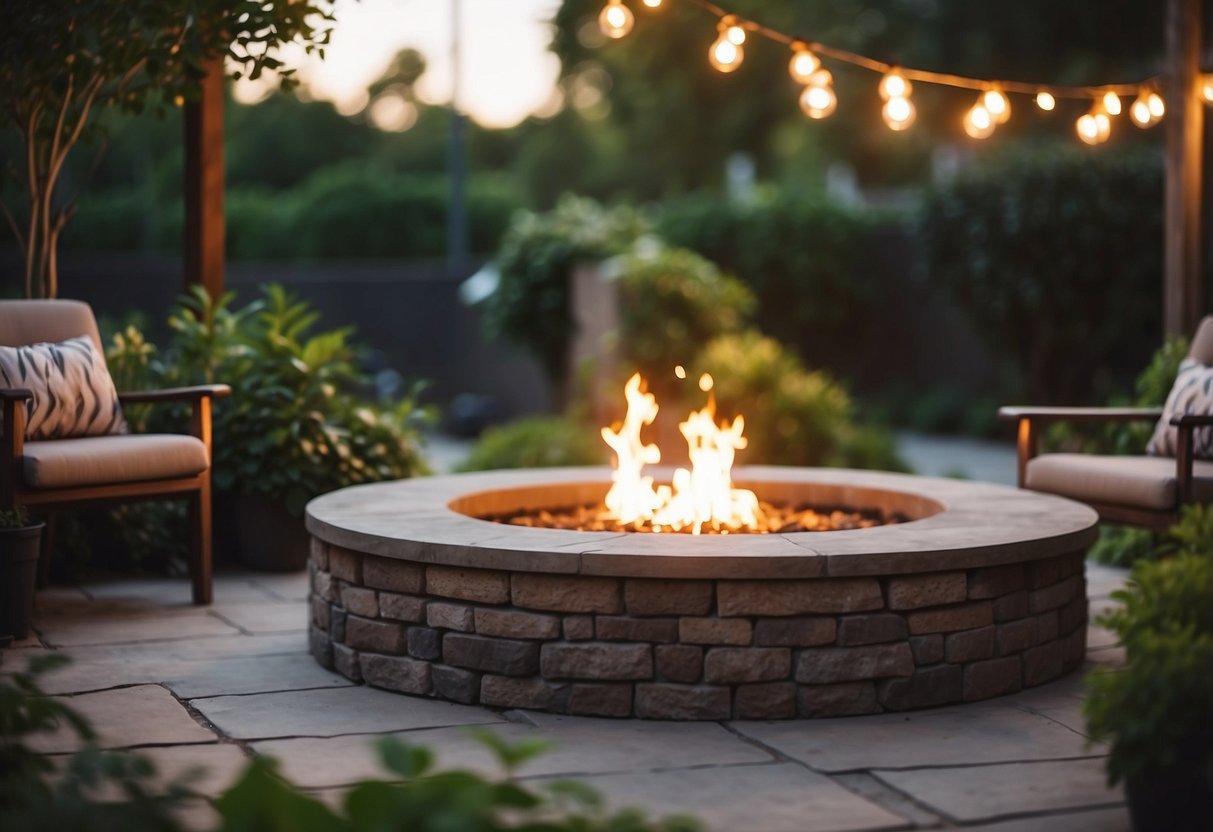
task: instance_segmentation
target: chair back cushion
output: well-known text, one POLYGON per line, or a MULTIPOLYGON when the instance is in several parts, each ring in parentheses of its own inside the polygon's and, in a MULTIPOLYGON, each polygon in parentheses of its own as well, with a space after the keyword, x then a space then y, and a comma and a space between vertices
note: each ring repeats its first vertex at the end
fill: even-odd
POLYGON ((56 343, 39 343, 23 346, 0 346, 0 385, 9 388, 29 388, 34 396, 26 402, 27 411, 25 438, 31 441, 124 433, 128 430, 113 382, 106 367, 104 356, 87 334, 56 343))
POLYGON ((91 307, 84 302, 71 300, 0 300, 0 346, 18 346, 44 342, 60 342, 82 335, 88 335, 102 356, 105 352, 91 307))
POLYGON ((1192 339, 1188 356, 1202 364, 1213 365, 1213 314, 1202 319, 1192 339))

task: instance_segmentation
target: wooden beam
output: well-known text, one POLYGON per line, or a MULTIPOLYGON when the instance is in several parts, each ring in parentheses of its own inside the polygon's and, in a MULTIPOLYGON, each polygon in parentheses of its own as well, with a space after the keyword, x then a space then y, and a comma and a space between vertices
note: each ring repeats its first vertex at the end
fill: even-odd
POLYGON ((1204 0, 1168 0, 1166 31, 1167 63, 1167 104, 1166 133, 1163 321, 1165 334, 1189 336, 1194 332, 1203 308, 1202 219, 1204 106, 1200 92, 1200 66, 1204 21, 1204 0))
POLYGON ((212 298, 218 298, 224 290, 225 234, 224 199, 224 74, 223 58, 208 60, 198 100, 186 102, 185 109, 185 227, 184 233, 185 287, 200 283, 212 298))

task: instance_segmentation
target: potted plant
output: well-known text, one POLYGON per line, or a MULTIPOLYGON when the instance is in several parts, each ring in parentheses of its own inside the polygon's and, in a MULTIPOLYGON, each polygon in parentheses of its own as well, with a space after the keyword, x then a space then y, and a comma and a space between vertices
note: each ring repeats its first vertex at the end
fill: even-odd
POLYGON ((1110 785, 1124 780, 1133 828, 1138 831, 1203 832, 1213 828, 1213 603, 1213 553, 1184 552, 1167 560, 1137 563, 1127 588, 1113 595, 1123 606, 1102 616, 1098 622, 1117 633, 1127 655, 1124 669, 1096 671, 1088 677, 1087 725, 1092 739, 1111 741, 1107 770, 1110 785))
POLYGON ((9 637, 19 640, 27 637, 31 625, 41 537, 45 522, 32 523, 24 506, 0 509, 0 638, 9 637))

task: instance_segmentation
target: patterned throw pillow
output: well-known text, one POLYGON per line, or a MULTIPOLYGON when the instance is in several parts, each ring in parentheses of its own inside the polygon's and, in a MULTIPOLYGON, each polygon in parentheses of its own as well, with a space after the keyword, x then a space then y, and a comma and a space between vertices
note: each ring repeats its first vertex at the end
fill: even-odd
POLYGON ((42 343, 17 347, 0 347, 0 385, 9 388, 27 388, 33 391, 33 398, 27 402, 26 439, 30 441, 122 433, 126 433, 128 429, 120 407, 115 387, 102 356, 89 336, 81 336, 58 343, 42 343))
MULTIPOLYGON (((1177 452, 1177 429, 1169 424, 1170 419, 1176 415, 1191 413, 1204 414, 1213 413, 1213 366, 1203 364, 1195 359, 1187 358, 1180 365, 1178 374, 1164 406, 1163 413, 1147 446, 1147 454, 1174 457, 1177 452)), ((1196 458, 1213 459, 1213 428, 1198 428, 1193 431, 1193 451, 1196 458)))

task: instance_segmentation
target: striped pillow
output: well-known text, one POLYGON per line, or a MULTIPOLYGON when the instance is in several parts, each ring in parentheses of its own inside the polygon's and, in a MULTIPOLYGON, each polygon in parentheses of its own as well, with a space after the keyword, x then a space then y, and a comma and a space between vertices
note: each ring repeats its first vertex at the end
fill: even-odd
MULTIPOLYGON (((1187 358, 1180 365, 1176 379, 1164 405, 1163 413, 1147 446, 1147 453, 1151 455, 1175 457, 1177 450, 1177 429, 1169 424, 1171 417, 1182 414, 1213 414, 1213 366, 1206 365, 1192 358, 1187 358)), ((1198 458, 1213 459, 1213 428, 1198 428, 1193 430, 1193 455, 1198 458)))
POLYGON ((17 347, 0 347, 0 387, 32 389, 33 398, 27 401, 26 439, 31 441, 123 433, 128 431, 115 388, 102 355, 88 335, 56 343, 42 343, 17 347))

